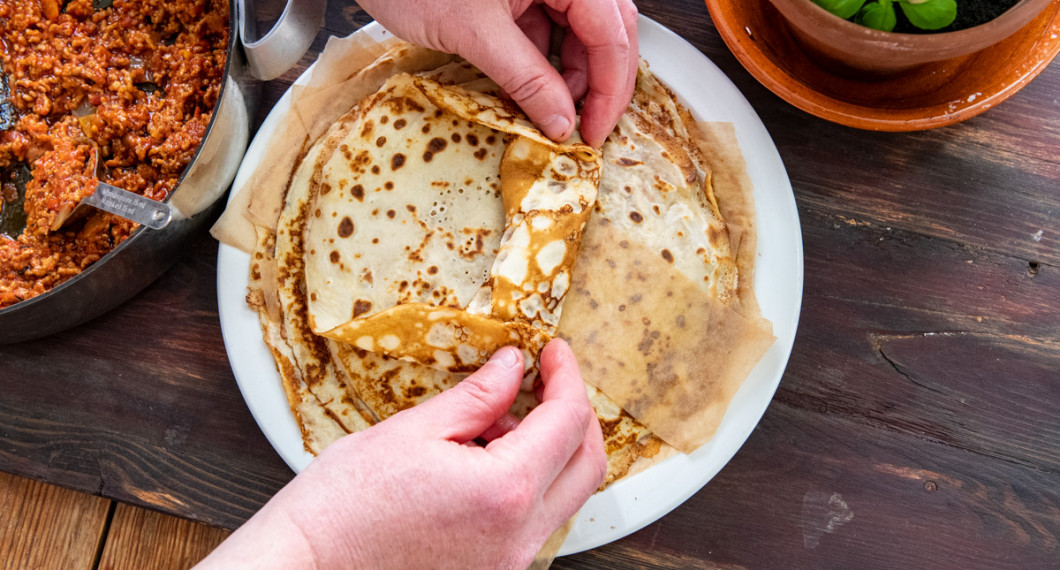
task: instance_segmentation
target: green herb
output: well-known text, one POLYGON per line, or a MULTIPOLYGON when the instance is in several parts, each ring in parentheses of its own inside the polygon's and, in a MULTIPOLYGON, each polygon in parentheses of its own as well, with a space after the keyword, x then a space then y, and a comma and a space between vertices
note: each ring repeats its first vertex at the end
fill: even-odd
POLYGON ((851 19, 860 25, 888 32, 893 30, 897 22, 894 4, 898 4, 905 16, 913 26, 925 30, 937 30, 948 26, 955 20, 957 8, 956 0, 813 0, 819 5, 835 15, 845 19, 851 19))

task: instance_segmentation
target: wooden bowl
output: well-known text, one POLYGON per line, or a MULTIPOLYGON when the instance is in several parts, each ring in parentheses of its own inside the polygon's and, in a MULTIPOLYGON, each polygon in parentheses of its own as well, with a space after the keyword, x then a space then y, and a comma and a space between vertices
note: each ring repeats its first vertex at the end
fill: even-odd
POLYGON ((966 56, 998 43, 1020 30, 1044 10, 1051 0, 1022 0, 993 20, 972 28, 947 33, 915 34, 884 32, 856 24, 833 15, 811 0, 769 0, 787 21, 790 29, 805 51, 819 63, 842 75, 869 78, 901 73, 922 65, 966 56))
MULTIPOLYGON (((816 116, 851 127, 883 131, 913 131, 950 125, 977 115, 997 105, 1018 91, 1047 67, 1060 50, 1060 2, 1052 0, 1027 23, 1002 40, 972 53, 924 63, 903 72, 872 75, 824 62, 798 40, 787 20, 770 0, 705 0, 715 25, 723 39, 744 67, 766 87, 793 105, 816 116)), ((946 36, 974 32, 983 26, 937 36, 946 36)), ((1026 0, 1008 12, 1027 4, 1026 0)), ((892 36, 906 36, 911 34, 888 34, 892 36)))

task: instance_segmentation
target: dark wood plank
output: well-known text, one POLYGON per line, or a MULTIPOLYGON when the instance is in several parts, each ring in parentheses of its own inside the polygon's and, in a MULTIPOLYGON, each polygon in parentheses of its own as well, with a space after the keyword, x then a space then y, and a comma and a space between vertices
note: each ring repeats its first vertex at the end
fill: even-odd
POLYGON ((203 559, 230 534, 227 530, 177 518, 153 511, 125 504, 118 504, 115 511, 98 567, 99 570, 119 570, 127 568, 141 570, 186 570, 203 559))
POLYGON ((62 570, 93 570, 105 537, 107 519, 111 501, 103 498, 75 492, 21 477, 0 473, 0 568, 9 569, 62 570))
MULTIPOLYGON (((910 434, 884 430, 843 417, 819 414, 777 402, 733 461, 702 491, 659 521, 617 543, 555 561, 555 568, 616 568, 653 567, 657 560, 663 568, 952 568, 985 569, 1055 567, 1060 530, 1060 473, 1037 470, 1000 458, 988 458, 910 434)), ((788 376, 785 383, 800 383, 799 378, 788 376)))
MULTIPOLYGON (((852 221, 875 221, 881 225, 948 239, 969 246, 1010 253, 1026 260, 1060 266, 1060 227, 1056 222, 1060 205, 1060 153, 1056 153, 1055 142, 1060 136, 1060 108, 1028 109, 1031 100, 1039 105, 1060 87, 1060 74, 1053 72, 1056 65, 1012 100, 983 115, 950 127, 915 133, 870 133, 803 117, 785 123, 785 128, 771 130, 786 164, 801 207, 843 211, 852 221), (829 157, 827 174, 812 166, 821 164, 821 157, 829 157)), ((766 105, 758 111, 773 112, 766 105)))
MULTIPOLYGON (((892 226, 872 207, 857 219, 849 214, 864 198, 805 200, 798 185, 807 263, 803 315, 793 356, 774 404, 749 442, 713 482, 667 517, 620 542, 557 561, 557 568, 638 567, 785 567, 874 568, 919 567, 1016 568, 1047 567, 1057 561, 1060 536, 1060 409, 1060 274, 1052 264, 1033 263, 1000 248, 963 245, 958 236, 892 226)), ((837 180, 830 171, 789 164, 789 172, 818 180, 837 180)), ((917 215, 927 220, 945 214, 926 208, 917 215)), ((965 219, 960 227, 971 228, 986 224, 965 219)), ((1048 227, 1059 227, 1055 208, 1048 227)))
POLYGON ((246 408, 230 370, 218 324, 214 281, 217 245, 205 235, 171 271, 127 305, 85 325, 42 340, 0 347, 5 373, 0 376, 4 396, 0 403, 0 469, 229 528, 236 527, 293 476, 268 444, 246 408))
MULTIPOLYGON (((802 217, 806 278, 802 318, 791 361, 773 405, 747 443, 716 479, 667 517, 614 544, 556 561, 556 568, 888 568, 901 567, 1034 568, 1055 566, 1060 559, 1060 221, 1060 64, 1055 63, 1008 102, 963 124, 919 133, 870 133, 827 123, 788 105, 755 81, 726 49, 700 0, 640 0, 640 11, 684 36, 728 74, 761 116, 785 161, 802 217)), ((0 469, 228 528, 236 527, 293 476, 265 441, 242 400, 228 366, 218 326, 214 286, 216 244, 205 234, 160 282, 118 310, 77 329, 43 340, 0 348, 0 469)), ((318 53, 330 34, 344 35, 371 20, 354 2, 329 2, 327 22, 312 47, 318 53)), ((278 81, 265 83, 258 121, 316 56, 312 53, 278 81)), ((264 18, 275 17, 280 0, 267 0, 264 18)))
POLYGON ((1019 258, 876 226, 849 224, 835 217, 811 211, 803 214, 807 260, 803 315, 795 352, 787 372, 803 381, 783 385, 777 397, 790 404, 827 414, 839 414, 889 430, 897 430, 1037 468, 1060 471, 1060 271, 1042 265, 1035 273, 1019 258))

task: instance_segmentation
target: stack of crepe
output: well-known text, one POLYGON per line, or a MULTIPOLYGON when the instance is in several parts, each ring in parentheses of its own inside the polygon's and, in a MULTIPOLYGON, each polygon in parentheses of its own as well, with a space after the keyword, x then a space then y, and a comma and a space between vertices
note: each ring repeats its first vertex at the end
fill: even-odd
POLYGON ((501 346, 516 345, 526 354, 526 382, 511 412, 521 417, 535 405, 536 355, 553 336, 565 337, 574 348, 604 432, 609 460, 606 485, 671 453, 692 451, 712 436, 732 395, 772 341, 769 324, 760 317, 749 286, 754 237, 749 188, 735 184, 723 195, 714 191, 709 160, 718 150, 673 95, 642 63, 633 102, 601 149, 594 149, 575 138, 559 144, 542 135, 493 83, 464 61, 400 43, 379 47, 372 60, 334 84, 358 97, 339 112, 303 112, 304 144, 296 153, 278 143, 261 172, 231 205, 214 232, 221 240, 253 249, 248 302, 256 311, 308 450, 316 454, 339 437, 367 427, 455 385, 501 346))

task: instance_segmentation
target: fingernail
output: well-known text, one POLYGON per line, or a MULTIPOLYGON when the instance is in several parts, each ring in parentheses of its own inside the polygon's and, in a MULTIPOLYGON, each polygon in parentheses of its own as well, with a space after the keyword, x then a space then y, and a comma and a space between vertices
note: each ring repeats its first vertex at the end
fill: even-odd
POLYGON ((515 366, 518 360, 516 350, 510 347, 506 347, 499 350, 494 354, 493 359, 494 360, 506 368, 511 368, 515 366))
POLYGON ((557 114, 549 117, 543 121, 540 126, 545 133, 558 140, 563 140, 569 137, 572 123, 569 119, 562 115, 557 114))

